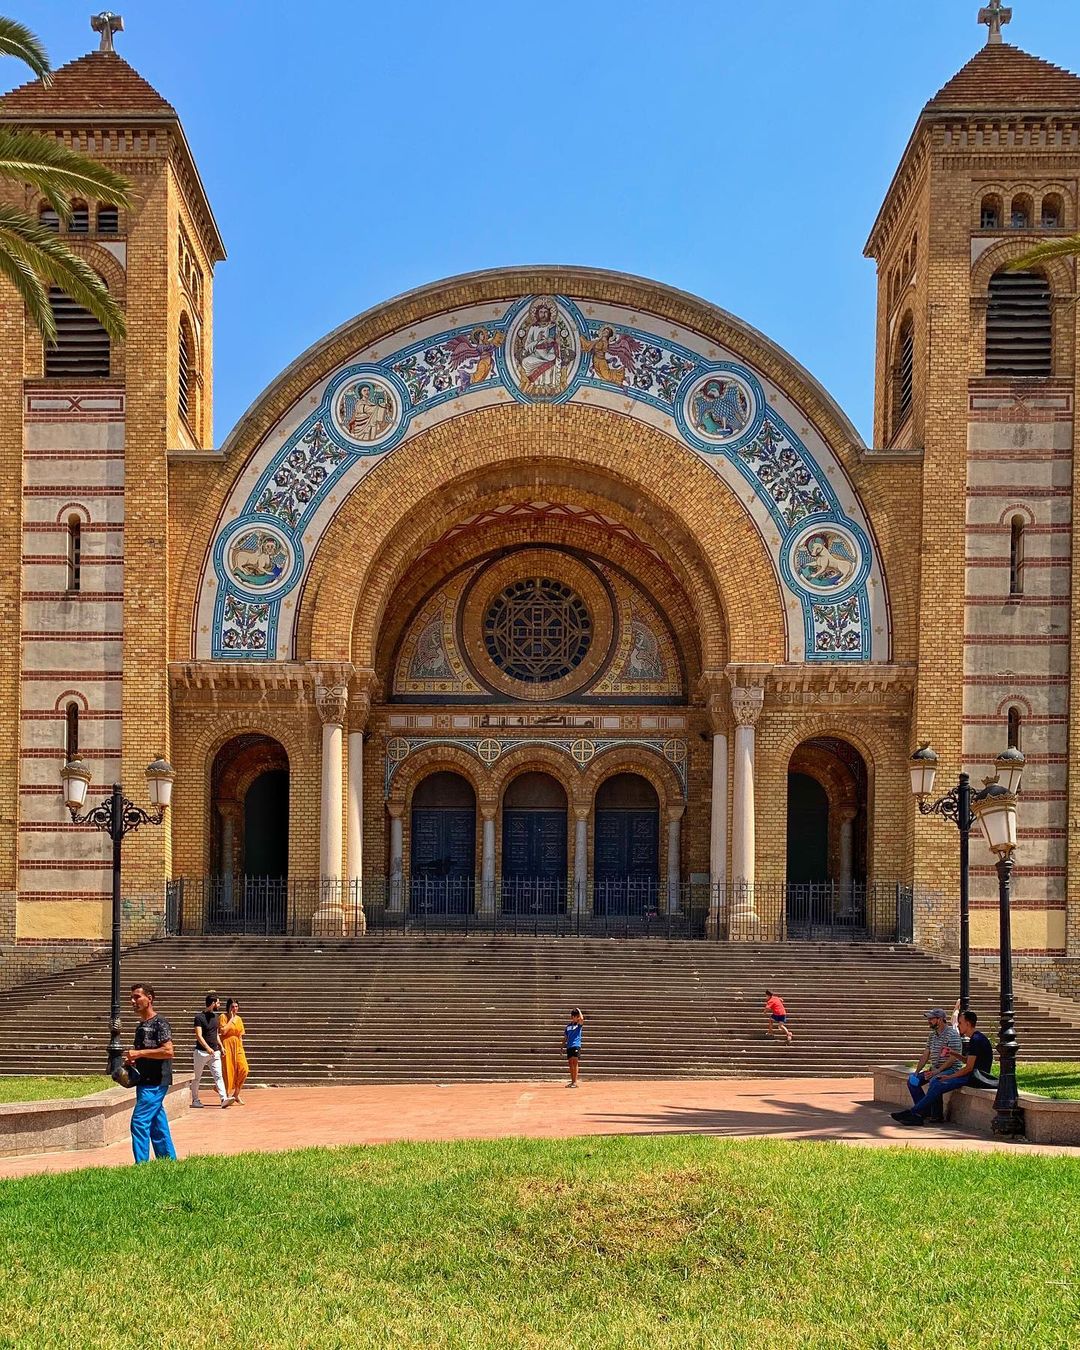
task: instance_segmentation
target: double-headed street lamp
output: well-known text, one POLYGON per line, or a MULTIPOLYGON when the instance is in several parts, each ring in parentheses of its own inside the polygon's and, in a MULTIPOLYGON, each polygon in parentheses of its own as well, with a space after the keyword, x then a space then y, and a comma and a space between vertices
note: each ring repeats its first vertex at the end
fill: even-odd
MULTIPOLYGON (((972 806, 973 800, 969 775, 960 772, 957 786, 941 798, 930 801, 939 758, 925 741, 911 756, 909 762, 912 794, 917 798, 919 813, 940 815, 956 824, 960 837, 959 878, 960 900, 960 1004, 967 1009, 970 999, 970 962, 969 845, 970 831, 975 822, 972 806)), ((998 780, 1014 795, 1018 792, 1025 759, 1017 748, 1009 747, 998 756, 995 762, 998 780)))
POLYGON ((111 1077, 120 1069, 124 1048, 120 1039, 120 962, 122 910, 121 899, 121 845, 126 834, 145 824, 161 825, 171 801, 172 788, 175 775, 171 765, 163 758, 156 759, 146 769, 149 796, 153 812, 147 812, 124 797, 120 783, 114 783, 110 796, 84 814, 79 814, 85 803, 92 775, 85 763, 75 755, 60 771, 65 801, 73 823, 91 825, 109 835, 113 844, 112 871, 111 1009, 111 1038, 108 1050, 108 1071, 111 1077))
POLYGON ((968 775, 961 773, 957 787, 940 799, 930 802, 938 760, 928 743, 923 743, 909 758, 911 786, 922 814, 939 814, 956 823, 960 831, 960 998, 962 1008, 969 1005, 970 983, 968 845, 971 826, 977 822, 991 851, 995 854, 999 888, 1000 1015, 998 1046, 1000 1073, 995 1103, 994 1133, 1013 1135, 1023 1133, 1023 1120, 1019 1109, 1015 1067, 1017 1050, 1012 974, 1010 887, 1013 854, 1017 843, 1017 801, 1025 760, 1018 748, 1009 747, 995 759, 996 779, 986 779, 984 789, 972 794, 968 775))

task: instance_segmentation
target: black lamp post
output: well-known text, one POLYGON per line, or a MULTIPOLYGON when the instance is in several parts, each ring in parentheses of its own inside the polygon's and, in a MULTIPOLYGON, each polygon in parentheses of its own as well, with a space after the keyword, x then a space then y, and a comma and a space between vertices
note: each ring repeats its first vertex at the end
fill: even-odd
POLYGON ((73 823, 90 825, 110 835, 113 845, 112 872, 111 1005, 111 1038, 108 1050, 108 1071, 111 1077, 119 1070, 124 1050, 120 1037, 120 963, 122 910, 121 901, 121 846, 124 836, 144 824, 161 824, 171 800, 174 772, 170 764, 161 757, 153 761, 146 770, 149 794, 153 813, 147 812, 124 797, 120 783, 114 784, 110 796, 82 815, 92 774, 83 761, 76 756, 65 764, 60 773, 64 791, 64 799, 73 823))
POLYGON ((999 1064, 999 1080, 995 1100, 995 1116, 991 1126, 994 1133, 1009 1136, 1021 1135, 1024 1130, 1023 1115, 1019 1107, 1016 1074, 1017 1041, 1016 1033, 1012 975, 1010 882, 1017 839, 1016 793, 998 782, 988 782, 987 786, 974 796, 973 809, 988 845, 997 858, 996 866, 999 888, 1000 1014, 998 1046, 999 1064))
MULTIPOLYGON (((960 953, 960 1005, 966 1009, 970 1003, 970 912, 969 851, 970 831, 975 822, 969 775, 960 772, 957 786, 944 796, 934 801, 928 800, 932 792, 939 758, 925 741, 910 757, 909 764, 912 791, 917 799, 919 812, 924 815, 939 815, 953 822, 958 827, 960 840, 959 875, 960 905, 959 939, 960 953)), ((996 758, 995 764, 999 779, 1004 775, 1007 788, 1015 794, 1018 790, 1025 757, 1018 749, 1011 747, 996 758)))

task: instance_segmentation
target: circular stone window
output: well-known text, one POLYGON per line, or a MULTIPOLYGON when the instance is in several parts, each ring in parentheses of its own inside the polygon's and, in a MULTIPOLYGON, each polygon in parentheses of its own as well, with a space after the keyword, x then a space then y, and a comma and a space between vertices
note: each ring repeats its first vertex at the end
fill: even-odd
POLYGON ((483 619, 483 638, 488 657, 503 675, 533 685, 562 680, 578 667, 589 652, 593 635, 592 621, 584 601, 570 586, 549 577, 535 576, 518 580, 507 586, 490 601, 483 619))

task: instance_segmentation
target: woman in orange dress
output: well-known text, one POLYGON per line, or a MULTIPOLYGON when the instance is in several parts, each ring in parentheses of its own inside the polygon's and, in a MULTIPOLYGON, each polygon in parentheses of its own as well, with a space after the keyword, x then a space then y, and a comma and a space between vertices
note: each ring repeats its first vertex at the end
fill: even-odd
POLYGON ((244 1104, 239 1093, 250 1071, 243 1043, 245 1027, 239 1012, 239 1004, 235 998, 228 998, 225 1015, 220 1019, 220 1035, 222 1050, 222 1065, 227 1095, 238 1104, 244 1104))

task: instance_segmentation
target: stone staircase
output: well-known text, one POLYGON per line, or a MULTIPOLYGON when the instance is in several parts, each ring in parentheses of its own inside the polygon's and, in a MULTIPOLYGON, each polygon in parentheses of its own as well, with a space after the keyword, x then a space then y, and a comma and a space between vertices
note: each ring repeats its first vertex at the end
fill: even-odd
MULTIPOLYGON (((647 940, 398 936, 353 939, 171 938, 124 953, 123 989, 140 976, 155 984, 159 1010, 173 1022, 181 1063, 187 1068, 192 1016, 209 988, 241 999, 253 1082, 276 1084, 543 1079, 562 1075, 561 1033, 569 1008, 578 1003, 587 1013, 582 1072, 596 1078, 866 1074, 872 1065, 917 1056, 926 1032, 921 1010, 936 1004, 952 1007, 956 971, 916 949, 872 944, 754 944, 647 940), (796 1039, 792 1047, 765 1037, 761 1006, 766 985, 785 997, 796 1039)), ((108 963, 97 961, 0 994, 0 1074, 101 1072, 107 1043, 108 963)), ((1080 1027, 1020 999, 1016 1012, 1022 1059, 1080 1059, 1080 1027)), ((997 989, 978 980, 972 1000, 989 1035, 996 1032, 997 989)), ((125 1041, 129 1043, 135 1019, 125 1014, 125 1041)))

